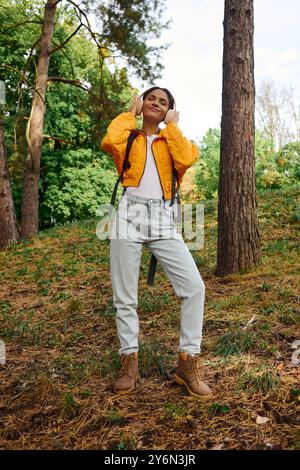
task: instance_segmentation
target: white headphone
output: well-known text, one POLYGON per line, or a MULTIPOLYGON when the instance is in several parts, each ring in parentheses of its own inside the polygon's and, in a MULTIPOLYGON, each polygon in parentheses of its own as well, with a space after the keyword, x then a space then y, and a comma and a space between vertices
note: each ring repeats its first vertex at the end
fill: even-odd
MULTIPOLYGON (((176 112, 176 108, 175 99, 173 108, 168 110, 164 119, 164 123, 167 125, 170 122, 174 120, 176 112)), ((143 94, 140 96, 136 106, 136 116, 141 116, 144 102, 143 98, 143 94)))

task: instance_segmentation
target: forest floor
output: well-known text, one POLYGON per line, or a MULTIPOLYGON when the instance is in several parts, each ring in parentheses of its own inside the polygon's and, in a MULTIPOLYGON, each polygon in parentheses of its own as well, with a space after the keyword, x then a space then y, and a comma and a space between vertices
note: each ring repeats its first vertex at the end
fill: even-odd
POLYGON ((205 203, 205 244, 201 251, 191 251, 206 286, 206 296, 202 351, 204 375, 214 394, 210 401, 201 401, 188 396, 185 389, 174 382, 172 376, 177 360, 180 302, 159 264, 153 288, 146 285, 146 279, 150 255, 147 249, 143 251, 139 288, 140 348, 139 355, 141 380, 137 388, 131 395, 121 398, 114 395, 112 385, 119 367, 118 342, 116 331, 109 270, 109 241, 99 241, 96 235, 97 219, 44 230, 31 241, 12 246, 0 255, 0 303, 1 327, 0 338, 6 345, 6 364, 0 365, 0 449, 181 449, 300 449, 300 365, 296 365, 298 352, 292 348, 293 342, 300 339, 299 289, 299 191, 292 189, 281 191, 267 191, 258 197, 262 252, 261 264, 255 269, 223 277, 215 277, 217 230, 216 202, 205 203))

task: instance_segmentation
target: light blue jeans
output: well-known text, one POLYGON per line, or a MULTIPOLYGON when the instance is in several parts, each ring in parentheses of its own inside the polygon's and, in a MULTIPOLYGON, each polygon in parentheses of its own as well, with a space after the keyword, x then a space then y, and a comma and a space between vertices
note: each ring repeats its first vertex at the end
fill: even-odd
POLYGON ((110 270, 113 292, 113 303, 116 309, 116 321, 119 339, 121 347, 119 353, 128 354, 138 350, 139 321, 137 313, 138 299, 138 285, 140 264, 143 244, 145 244, 156 257, 165 272, 181 302, 179 351, 195 354, 199 353, 201 348, 203 315, 205 294, 205 286, 194 260, 181 235, 176 230, 173 218, 173 209, 169 206, 170 202, 157 199, 146 199, 125 193, 121 199, 113 221, 110 236, 110 270))

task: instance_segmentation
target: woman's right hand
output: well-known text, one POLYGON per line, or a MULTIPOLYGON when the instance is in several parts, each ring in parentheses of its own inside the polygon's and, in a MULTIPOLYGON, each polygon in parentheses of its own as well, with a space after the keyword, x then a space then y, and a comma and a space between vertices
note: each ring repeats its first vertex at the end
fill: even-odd
POLYGON ((131 112, 135 118, 136 116, 136 107, 139 100, 139 98, 136 94, 136 96, 132 96, 134 97, 131 99, 130 107, 129 108, 129 112, 131 112))

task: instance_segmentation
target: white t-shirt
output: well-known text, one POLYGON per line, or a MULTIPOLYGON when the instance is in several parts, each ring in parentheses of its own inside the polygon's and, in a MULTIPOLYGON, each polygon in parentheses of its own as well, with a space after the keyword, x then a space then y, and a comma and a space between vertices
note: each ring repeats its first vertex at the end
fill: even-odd
POLYGON ((132 194, 151 199, 152 198, 161 199, 163 195, 163 190, 160 181, 158 172, 151 147, 153 140, 158 136, 154 134, 147 137, 147 150, 146 161, 144 171, 138 187, 133 187, 129 186, 125 189, 132 194))

